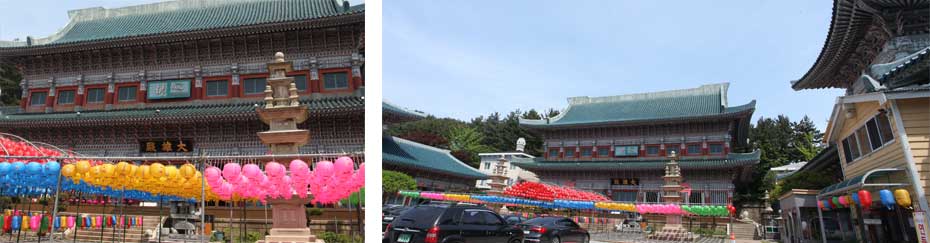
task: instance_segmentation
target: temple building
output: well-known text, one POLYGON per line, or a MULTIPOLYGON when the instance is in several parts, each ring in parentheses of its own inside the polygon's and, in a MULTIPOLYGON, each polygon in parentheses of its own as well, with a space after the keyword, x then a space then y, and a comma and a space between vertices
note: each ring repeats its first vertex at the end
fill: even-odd
POLYGON ((513 163, 536 174, 541 181, 603 193, 616 201, 637 202, 663 202, 662 190, 665 165, 673 151, 677 154, 683 180, 682 203, 726 205, 732 201, 735 184, 749 180, 752 166, 759 162, 759 151, 749 151, 747 137, 751 118, 755 108, 755 101, 733 106, 728 104, 727 93, 729 83, 717 83, 688 89, 602 97, 574 97, 568 99, 569 105, 558 116, 543 120, 521 120, 520 125, 536 132, 544 138, 545 156, 532 159, 515 159, 513 163))
POLYGON ((832 88, 846 89, 845 95, 838 97, 835 103, 822 105, 834 107, 825 131, 824 142, 836 147, 844 181, 819 190, 815 198, 820 200, 831 199, 865 191, 871 194, 874 201, 870 208, 852 207, 818 211, 821 215, 819 242, 843 242, 853 240, 864 242, 924 242, 928 233, 926 211, 930 209, 926 192, 930 187, 926 179, 930 173, 930 64, 930 0, 900 1, 872 0, 835 0, 831 24, 823 47, 815 63, 800 79, 792 82, 790 86, 796 90, 832 88), (890 206, 893 210, 886 209, 879 200, 880 190, 904 190, 913 204, 909 207, 890 206))
POLYGON ((295 68, 285 75, 293 77, 300 96, 300 103, 309 107, 310 118, 298 126, 311 132, 310 142, 299 148, 300 153, 362 153, 364 144, 364 5, 349 6, 348 2, 334 0, 226 1, 181 0, 108 9, 100 7, 68 11, 70 21, 58 32, 43 38, 26 37, 24 41, 0 41, 0 60, 16 64, 23 76, 21 106, 0 114, 0 131, 21 136, 28 140, 47 143, 88 155, 139 156, 204 154, 209 155, 244 155, 269 153, 256 134, 267 129, 256 114, 255 107, 262 104, 269 74, 266 67, 276 52, 282 52, 295 68))
MULTIPOLYGON (((476 186, 476 180, 489 179, 488 175, 468 165, 454 157, 449 150, 442 149, 389 135, 385 133, 382 137, 382 169, 404 173, 414 178, 417 184, 418 190, 427 191, 454 192, 471 192, 476 186)), ((382 103, 384 129, 393 124, 418 120, 429 116, 424 113, 397 106, 387 102, 382 103)))

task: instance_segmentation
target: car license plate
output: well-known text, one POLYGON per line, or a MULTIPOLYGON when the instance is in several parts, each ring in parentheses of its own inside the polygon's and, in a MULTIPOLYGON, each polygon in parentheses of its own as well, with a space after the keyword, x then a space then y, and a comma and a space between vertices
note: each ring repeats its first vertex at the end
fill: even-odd
POLYGON ((528 235, 530 232, 531 231, 525 230, 522 232, 526 235, 528 235))
POLYGON ((404 243, 410 242, 411 236, 410 234, 400 234, 400 236, 398 238, 397 242, 404 243))

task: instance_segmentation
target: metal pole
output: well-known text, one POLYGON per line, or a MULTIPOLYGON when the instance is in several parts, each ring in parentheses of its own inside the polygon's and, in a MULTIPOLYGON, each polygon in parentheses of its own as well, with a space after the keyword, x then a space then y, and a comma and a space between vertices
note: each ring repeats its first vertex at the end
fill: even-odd
POLYGON ((109 199, 108 197, 104 197, 103 204, 103 209, 101 213, 101 217, 103 222, 100 222, 100 228, 99 241, 97 242, 103 242, 103 236, 105 229, 106 223, 106 214, 105 216, 106 210, 107 202, 109 199))
POLYGON ((79 222, 75 222, 75 227, 73 234, 73 242, 71 243, 76 243, 77 232, 84 221, 83 220, 80 216, 80 210, 83 203, 81 202, 83 198, 83 193, 82 191, 79 195, 79 199, 77 201, 78 205, 75 218, 79 222))
POLYGON ((161 195, 159 195, 159 218, 157 224, 157 230, 158 234, 157 239, 158 237, 158 243, 161 243, 162 234, 162 230, 163 226, 162 223, 163 203, 163 196, 161 195))
MULTIPOLYGON (((16 239, 16 243, 19 243, 21 235, 23 227, 22 223, 19 231, 18 231, 16 239)), ((32 200, 30 198, 29 201, 26 212, 23 213, 25 214, 30 212, 28 211, 31 211, 32 200)), ((28 217, 24 215, 23 217, 28 217)))
MULTIPOLYGON (((54 201, 55 199, 54 206, 52 216, 52 222, 50 223, 54 224, 54 220, 58 217, 58 211, 60 196, 61 185, 62 177, 60 169, 59 172, 56 187, 55 196, 54 201)), ((51 241, 53 235, 50 231, 50 235, 49 237, 51 241)), ((58 224, 61 225, 61 222, 58 224)))
MULTIPOLYGON (((823 215, 821 207, 818 206, 817 208, 818 214, 819 217, 818 217, 820 224, 821 232, 822 242, 825 243, 827 242, 826 237, 825 228, 823 219, 823 215)), ((820 197, 816 197, 817 200, 820 201, 820 197)))
MULTIPOLYGON (((123 201, 125 197, 125 186, 123 186, 120 195, 120 200, 117 202, 119 207, 119 217, 117 217, 114 223, 113 232, 111 238, 111 242, 115 242, 115 238, 116 230, 118 226, 121 222, 121 218, 123 217, 123 212, 124 206, 123 201)), ((123 230, 123 236, 126 236, 125 235, 125 227, 123 230)), ((124 241, 124 237, 123 238, 124 241)))
MULTIPOLYGON (((202 234, 200 237, 200 243, 204 243, 204 237, 206 237, 206 230, 205 223, 206 225, 205 216, 206 211, 205 204, 205 180, 201 175, 201 226, 202 234)), ((202 175, 205 173, 206 163, 205 165, 205 160, 201 159, 199 165, 200 163, 200 170, 202 175)), ((203 153, 201 150, 201 157, 202 159, 203 153)))

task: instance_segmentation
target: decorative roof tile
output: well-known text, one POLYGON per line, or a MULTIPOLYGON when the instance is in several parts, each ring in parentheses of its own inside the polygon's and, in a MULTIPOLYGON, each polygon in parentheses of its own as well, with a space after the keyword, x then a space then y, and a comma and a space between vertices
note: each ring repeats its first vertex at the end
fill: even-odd
MULTIPOLYGON (((532 159, 514 159, 512 163, 524 169, 532 171, 563 170, 561 171, 576 170, 662 170, 669 159, 661 159, 663 158, 646 160, 634 159, 621 159, 605 161, 548 161, 542 158, 534 160, 532 159)), ((709 159, 697 158, 684 158, 678 161, 679 164, 682 169, 717 169, 756 165, 759 162, 761 153, 758 150, 751 153, 732 153, 723 158, 713 158, 709 159)))
MULTIPOLYGON (((0 116, 0 126, 14 125, 26 123, 34 124, 38 122, 43 123, 67 123, 79 121, 94 121, 127 120, 131 121, 175 119, 189 117, 193 118, 202 117, 251 117, 257 119, 255 110, 259 102, 251 102, 200 104, 193 104, 185 106, 154 106, 141 109, 124 109, 104 111, 67 112, 45 113, 27 113, 13 114, 0 116)), ((347 109, 364 109, 364 101, 361 97, 353 96, 336 96, 321 98, 301 98, 301 103, 308 106, 311 114, 317 114, 347 109)))
POLYGON ((727 97, 728 83, 720 83, 716 84, 704 85, 697 88, 625 95, 602 97, 577 97, 569 98, 569 107, 564 110, 557 116, 548 120, 519 120, 522 125, 534 127, 546 127, 572 125, 638 122, 675 119, 728 115, 745 112, 751 113, 756 105, 754 100, 747 104, 731 107, 727 107, 727 97))
POLYGON ((383 136, 382 143, 382 157, 383 163, 406 167, 411 167, 423 170, 459 177, 471 179, 488 179, 487 175, 463 163, 451 155, 450 151, 441 149, 399 138, 390 136, 383 136))
POLYGON ((386 114, 391 114, 399 116, 412 118, 416 119, 425 118, 429 115, 426 113, 398 106, 383 100, 382 105, 383 112, 386 114))
MULTIPOLYGON (((48 37, 32 40, 31 46, 72 43, 120 38, 224 28, 304 20, 363 12, 364 6, 344 8, 341 1, 335 0, 207 0, 180 0, 110 9, 99 7, 69 11, 70 21, 61 31, 48 37)), ((0 43, 0 47, 18 47, 27 46, 26 42, 7 42, 0 43)))

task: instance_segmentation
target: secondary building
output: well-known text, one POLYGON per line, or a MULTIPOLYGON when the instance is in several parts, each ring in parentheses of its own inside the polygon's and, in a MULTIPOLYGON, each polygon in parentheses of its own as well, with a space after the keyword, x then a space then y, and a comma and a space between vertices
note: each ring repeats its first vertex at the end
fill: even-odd
POLYGON ((602 193, 617 201, 654 203, 662 201, 664 167, 672 154, 677 154, 684 182, 683 203, 724 205, 732 201, 735 184, 750 179, 751 167, 759 162, 760 152, 749 150, 747 142, 749 123, 755 108, 755 101, 737 105, 729 105, 727 97, 729 83, 718 83, 687 89, 602 97, 574 97, 568 99, 569 104, 558 116, 542 120, 521 120, 520 125, 536 132, 544 138, 545 156, 533 159, 515 159, 513 163, 536 174, 541 181, 602 193))
MULTIPOLYGON (((383 134, 382 139, 382 169, 396 171, 412 176, 416 181, 418 190, 429 191, 456 192, 471 192, 475 187, 475 181, 488 179, 488 175, 468 165, 454 157, 448 150, 438 148, 401 138, 383 134)), ((383 120, 385 128, 393 124, 418 120, 428 117, 425 113, 408 109, 391 104, 383 101, 383 120)))
MULTIPOLYGON (((502 174, 507 177, 503 183, 507 186, 511 186, 517 183, 524 181, 538 182, 539 181, 537 176, 531 172, 523 169, 510 162, 516 159, 532 159, 536 157, 522 152, 498 152, 496 153, 480 153, 479 156, 481 161, 479 170, 485 174, 494 175, 499 166, 503 169, 502 174)), ((475 186, 479 189, 491 189, 490 183, 492 182, 491 178, 486 180, 478 180, 475 186)))
POLYGON ((926 210, 930 210, 926 191, 930 188, 926 179, 930 176, 930 82, 930 19, 927 14, 930 1, 835 0, 832 19, 825 43, 817 60, 805 75, 790 85, 796 90, 835 88, 846 89, 846 94, 836 99, 825 134, 825 142, 837 147, 844 181, 824 188, 818 192, 817 199, 823 200, 846 196, 863 190, 870 192, 874 201, 868 209, 858 206, 834 209, 823 213, 819 239, 828 242, 856 240, 863 242, 918 242, 929 233, 926 227, 914 227, 927 224, 926 210), (879 191, 894 190, 905 190, 913 203, 912 207, 900 207, 892 205, 890 210, 879 202, 879 191))

